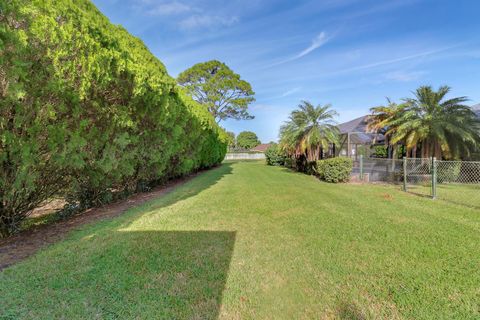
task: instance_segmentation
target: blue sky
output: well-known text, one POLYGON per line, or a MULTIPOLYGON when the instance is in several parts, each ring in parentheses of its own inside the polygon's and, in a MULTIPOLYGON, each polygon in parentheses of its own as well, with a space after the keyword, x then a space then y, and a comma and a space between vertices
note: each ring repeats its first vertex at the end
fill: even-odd
POLYGON ((445 84, 452 87, 452 96, 469 96, 472 105, 480 102, 480 0, 384 0, 316 0, 312 1, 250 0, 93 0, 99 9, 114 23, 123 25, 129 32, 142 39, 149 48, 165 65, 169 73, 175 77, 182 71, 196 63, 216 59, 224 62, 251 84, 256 93, 256 102, 250 107, 255 119, 247 121, 228 120, 220 123, 228 130, 238 133, 244 130, 254 131, 264 143, 278 138, 279 127, 301 100, 308 100, 315 104, 331 104, 340 114, 337 121, 342 122, 366 114, 371 107, 384 104, 386 96, 394 100, 409 96, 416 87, 425 84, 436 86, 445 84))

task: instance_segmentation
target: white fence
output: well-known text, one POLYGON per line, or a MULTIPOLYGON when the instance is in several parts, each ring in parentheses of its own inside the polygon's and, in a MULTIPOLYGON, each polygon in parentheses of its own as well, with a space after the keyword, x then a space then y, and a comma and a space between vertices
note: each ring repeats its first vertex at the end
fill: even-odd
POLYGON ((263 153, 252 153, 244 152, 242 153, 227 153, 225 157, 225 160, 258 160, 265 159, 265 154, 263 153))

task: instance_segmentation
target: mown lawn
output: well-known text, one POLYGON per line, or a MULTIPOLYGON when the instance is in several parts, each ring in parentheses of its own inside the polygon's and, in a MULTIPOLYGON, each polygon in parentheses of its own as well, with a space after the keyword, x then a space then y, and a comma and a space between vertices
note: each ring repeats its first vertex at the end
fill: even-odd
POLYGON ((320 182, 312 177, 256 162, 229 163, 203 174, 163 197, 131 210, 118 218, 88 226, 70 235, 67 240, 45 249, 32 258, 0 272, 0 318, 49 319, 53 318, 116 319, 188 318, 203 319, 363 319, 480 319, 480 210, 440 200, 433 200, 401 192, 397 187, 374 185, 333 185, 320 182))

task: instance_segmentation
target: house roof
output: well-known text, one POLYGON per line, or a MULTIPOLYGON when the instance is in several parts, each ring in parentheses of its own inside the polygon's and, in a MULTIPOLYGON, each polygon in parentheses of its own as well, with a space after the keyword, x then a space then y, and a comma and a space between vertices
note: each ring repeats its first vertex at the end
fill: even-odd
POLYGON ((344 123, 340 124, 337 126, 340 131, 341 134, 343 134, 355 132, 363 132, 363 133, 367 132, 367 116, 363 116, 358 118, 357 118, 344 123))
POLYGON ((380 134, 373 134, 367 130, 368 120, 368 116, 363 116, 358 118, 357 118, 347 122, 337 125, 338 129, 342 135, 346 135, 350 133, 350 139, 351 143, 358 144, 368 144, 373 143, 375 139, 377 143, 384 140, 384 136, 380 134))
MULTIPOLYGON (((351 143, 358 144, 365 144, 372 143, 375 139, 377 143, 384 141, 384 135, 380 134, 375 135, 367 130, 368 120, 368 116, 363 116, 338 125, 337 126, 340 131, 341 135, 346 135, 350 132, 350 139, 351 143)), ((471 106, 472 110, 480 117, 480 103, 475 105, 471 106)))
POLYGON ((478 116, 480 117, 480 104, 475 104, 477 105, 474 105, 471 107, 472 109, 477 115, 478 116))
POLYGON ((250 151, 259 152, 265 152, 271 144, 261 144, 251 149, 250 150, 250 151))

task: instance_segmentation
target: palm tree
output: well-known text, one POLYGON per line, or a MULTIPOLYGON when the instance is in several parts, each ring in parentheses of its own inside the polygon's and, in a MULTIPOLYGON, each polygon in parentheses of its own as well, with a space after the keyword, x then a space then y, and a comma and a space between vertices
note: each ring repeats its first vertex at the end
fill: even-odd
MULTIPOLYGON (((391 123, 398 118, 400 114, 401 106, 387 98, 387 106, 382 106, 374 107, 370 109, 371 113, 367 118, 367 130, 370 132, 375 134, 374 143, 376 142, 376 135, 381 134, 385 137, 385 144, 390 146, 390 138, 395 132, 396 128, 391 126, 391 123)), ((394 144, 393 147, 393 157, 395 158, 396 149, 394 144)))
POLYGON ((288 121, 280 128, 280 144, 282 148, 290 154, 298 157, 303 154, 310 161, 315 161, 319 159, 321 155, 321 151, 327 149, 331 143, 337 143, 339 131, 335 124, 334 117, 337 116, 337 112, 331 109, 330 105, 320 106, 322 105, 315 106, 307 101, 302 101, 297 110, 292 111, 288 121))
POLYGON ((393 115, 383 122, 387 128, 386 134, 390 136, 390 143, 395 144, 402 141, 409 151, 421 146, 421 154, 423 158, 434 156, 440 159, 442 158, 451 159, 469 155, 480 142, 480 136, 479 132, 480 122, 472 110, 464 104, 468 99, 464 97, 458 97, 445 100, 445 96, 451 91, 448 86, 441 86, 438 91, 434 91, 431 86, 421 86, 416 90, 414 98, 403 99, 404 103, 398 106, 393 115))

